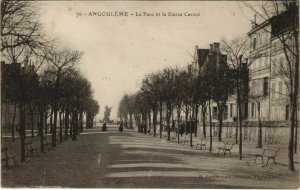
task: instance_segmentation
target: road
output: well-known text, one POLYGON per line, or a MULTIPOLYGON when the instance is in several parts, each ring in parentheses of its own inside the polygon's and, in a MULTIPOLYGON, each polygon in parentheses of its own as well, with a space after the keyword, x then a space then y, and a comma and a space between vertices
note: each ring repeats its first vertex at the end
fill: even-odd
POLYGON ((2 187, 60 187, 93 188, 204 188, 249 188, 253 187, 258 188, 294 188, 299 184, 297 175, 285 172, 285 166, 276 166, 264 167, 251 165, 253 158, 246 158, 240 162, 236 154, 231 157, 215 154, 210 154, 205 150, 201 151, 147 135, 137 133, 134 131, 126 130, 122 133, 118 133, 117 126, 108 125, 108 132, 100 132, 100 128, 90 129, 79 135, 77 141, 68 140, 59 145, 53 150, 42 155, 28 158, 25 163, 19 163, 14 167, 2 170, 2 187))

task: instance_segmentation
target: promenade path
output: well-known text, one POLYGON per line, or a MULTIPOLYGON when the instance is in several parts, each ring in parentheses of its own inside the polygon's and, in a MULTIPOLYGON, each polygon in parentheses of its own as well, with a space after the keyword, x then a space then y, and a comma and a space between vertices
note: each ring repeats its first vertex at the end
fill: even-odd
MULTIPOLYGON (((254 158, 246 153, 243 160, 238 160, 237 145, 234 150, 232 157, 228 156, 218 155, 216 149, 217 143, 215 142, 213 154, 209 154, 207 150, 196 150, 193 148, 148 135, 136 133, 135 131, 126 130, 122 133, 119 133, 116 126, 108 126, 108 132, 101 132, 100 128, 90 129, 79 135, 77 141, 65 141, 54 149, 42 155, 27 158, 25 163, 18 162, 15 167, 7 168, 2 168, 1 175, 2 187, 60 187, 93 188, 205 188, 295 188, 299 187, 299 164, 296 164, 297 172, 293 173, 289 172, 286 165, 280 161, 278 165, 271 164, 265 168, 260 164, 253 165, 254 158)), ((14 147, 19 147, 19 138, 13 143, 10 139, 4 138, 1 146, 7 146, 17 154, 19 150, 14 150, 14 147)), ((32 139, 38 142, 39 138, 32 139)))

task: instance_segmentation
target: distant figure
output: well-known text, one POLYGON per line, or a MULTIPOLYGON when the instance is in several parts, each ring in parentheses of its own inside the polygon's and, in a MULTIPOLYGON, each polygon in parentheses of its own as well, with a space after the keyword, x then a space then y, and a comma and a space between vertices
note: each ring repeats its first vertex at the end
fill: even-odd
POLYGON ((180 127, 180 135, 183 136, 184 130, 184 124, 182 122, 179 127, 180 127))
POLYGON ((123 123, 121 123, 119 127, 119 132, 121 132, 122 134, 123 130, 123 123))
POLYGON ((233 120, 233 122, 237 122, 237 119, 234 115, 233 120))
POLYGON ((173 119, 172 124, 172 131, 175 131, 175 121, 173 119))
POLYGON ((102 131, 107 131, 106 123, 104 122, 103 126, 102 127, 102 131))

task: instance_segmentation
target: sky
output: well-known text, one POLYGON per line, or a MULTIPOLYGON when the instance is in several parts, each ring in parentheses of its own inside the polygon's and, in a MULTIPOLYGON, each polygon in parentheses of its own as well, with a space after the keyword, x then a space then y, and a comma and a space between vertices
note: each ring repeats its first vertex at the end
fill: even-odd
POLYGON ((104 106, 112 107, 111 119, 116 119, 119 101, 125 93, 132 94, 139 90, 142 78, 149 73, 158 71, 168 66, 177 67, 184 67, 191 63, 196 45, 200 48, 208 48, 211 43, 218 42, 223 38, 230 40, 247 34, 251 27, 250 22, 252 15, 246 12, 241 2, 237 1, 191 1, 187 2, 179 1, 161 1, 157 2, 151 1, 116 1, 112 2, 104 1, 77 1, 54 1, 39 2, 41 18, 46 33, 50 36, 56 38, 59 45, 84 52, 84 55, 79 65, 82 72, 91 82, 94 90, 94 97, 100 105, 100 111, 96 118, 98 120, 103 118, 104 106), (89 16, 89 12, 128 12, 129 16, 89 16), (197 16, 168 16, 169 12, 179 15, 186 13, 196 13, 197 16), (155 15, 160 12, 160 16, 135 16, 139 14, 144 14, 144 12, 155 15), (167 16, 162 16, 164 12, 167 16), (83 16, 75 16, 81 14, 83 16))

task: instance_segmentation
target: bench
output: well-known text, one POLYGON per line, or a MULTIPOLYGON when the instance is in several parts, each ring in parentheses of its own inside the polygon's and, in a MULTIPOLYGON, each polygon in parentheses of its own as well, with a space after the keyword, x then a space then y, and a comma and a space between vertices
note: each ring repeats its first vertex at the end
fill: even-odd
POLYGON ((267 158, 267 162, 265 166, 267 166, 270 159, 272 159, 275 165, 276 165, 276 163, 275 159, 279 151, 279 148, 264 148, 263 147, 262 152, 255 154, 255 159, 253 164, 255 164, 258 157, 260 157, 262 161, 262 163, 264 163, 264 159, 263 159, 264 157, 267 158))
POLYGON ((202 147, 205 147, 206 150, 206 147, 207 139, 201 139, 200 143, 198 143, 196 144, 196 148, 197 150, 200 145, 200 148, 202 151, 202 147))
POLYGON ((32 146, 32 142, 29 142, 25 143, 26 156, 30 155, 28 154, 30 153, 32 155, 37 155, 38 153, 38 149, 32 146))
POLYGON ((47 143, 47 138, 44 138, 43 143, 44 149, 51 150, 52 148, 52 144, 48 142, 47 143))
POLYGON ((228 152, 230 153, 230 157, 231 155, 231 151, 233 147, 235 144, 234 142, 224 142, 224 146, 222 146, 218 147, 219 151, 218 149, 218 155, 221 150, 222 150, 225 157, 227 151, 228 152))
POLYGON ((184 137, 183 141, 183 145, 186 145, 184 144, 188 145, 190 140, 190 138, 188 137, 184 137))
POLYGON ((11 155, 9 152, 7 147, 3 147, 2 149, 1 147, 1 161, 6 163, 6 166, 9 167, 9 161, 12 160, 14 165, 15 165, 15 155, 11 155))
POLYGON ((177 141, 177 137, 176 136, 172 136, 171 138, 171 142, 172 141, 176 142, 177 141))

